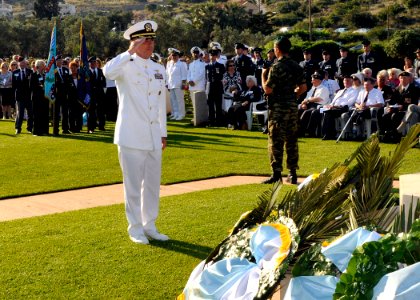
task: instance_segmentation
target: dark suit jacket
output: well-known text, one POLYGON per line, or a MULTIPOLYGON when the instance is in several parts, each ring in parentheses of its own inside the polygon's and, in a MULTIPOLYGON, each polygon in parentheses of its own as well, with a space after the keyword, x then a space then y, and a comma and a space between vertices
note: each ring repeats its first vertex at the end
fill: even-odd
POLYGON ((106 79, 101 68, 97 68, 98 74, 96 77, 95 73, 91 71, 93 70, 89 70, 90 80, 90 84, 91 96, 93 101, 100 101, 104 100, 105 94, 103 89, 106 87, 106 79))
POLYGON ((372 69, 373 74, 371 75, 374 77, 378 71, 379 65, 380 65, 377 56, 371 51, 368 55, 364 56, 366 55, 363 53, 359 55, 357 59, 357 64, 358 70, 360 73, 363 69, 368 68, 372 69))
POLYGON ((30 85, 31 97, 32 101, 35 102, 43 101, 48 102, 48 101, 45 97, 44 87, 45 81, 45 76, 36 72, 31 74, 29 85, 30 85))
POLYGON ((402 111, 406 111, 409 105, 412 104, 418 104, 419 98, 419 94, 418 90, 414 85, 413 83, 408 86, 407 90, 403 90, 403 88, 401 84, 397 87, 396 92, 395 90, 396 103, 404 105, 402 111))
POLYGON ((206 78, 207 80, 210 84, 210 92, 213 93, 219 93, 223 94, 223 83, 222 83, 224 72, 225 74, 225 68, 223 64, 216 62, 214 64, 210 63, 211 64, 206 65, 205 69, 206 71, 206 78))
POLYGON ((62 71, 62 73, 60 77, 59 69, 57 67, 55 74, 55 78, 56 98, 58 100, 62 100, 62 101, 67 99, 67 97, 70 81, 70 73, 67 67, 61 67, 62 71))
POLYGON ((14 93, 16 102, 17 101, 31 100, 30 99, 30 79, 33 72, 31 69, 27 68, 25 70, 25 78, 21 79, 21 70, 19 69, 13 71, 12 78, 12 86, 14 93))

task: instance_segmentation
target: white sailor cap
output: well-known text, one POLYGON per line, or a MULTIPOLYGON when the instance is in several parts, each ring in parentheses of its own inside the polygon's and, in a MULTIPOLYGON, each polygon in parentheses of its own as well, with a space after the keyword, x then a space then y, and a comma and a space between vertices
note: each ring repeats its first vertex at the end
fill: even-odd
POLYGON ((144 37, 155 37, 158 26, 156 22, 150 20, 146 20, 137 23, 132 26, 125 31, 123 37, 128 40, 131 40, 144 37))
POLYGON ((199 47, 195 46, 193 47, 192 47, 190 51, 192 55, 195 51, 196 52, 201 53, 202 51, 199 47))
POLYGON ((169 54, 173 54, 180 55, 180 51, 175 48, 168 48, 168 52, 169 54))
POLYGON ((223 51, 223 49, 220 44, 221 43, 216 42, 212 42, 209 44, 209 48, 212 49, 216 48, 218 50, 223 51))

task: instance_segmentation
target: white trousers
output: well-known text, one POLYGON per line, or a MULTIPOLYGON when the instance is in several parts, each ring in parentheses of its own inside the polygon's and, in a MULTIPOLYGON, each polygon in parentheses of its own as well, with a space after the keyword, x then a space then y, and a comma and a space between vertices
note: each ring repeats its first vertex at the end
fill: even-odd
POLYGON ((118 146, 118 152, 119 160, 123 175, 123 179, 125 206, 126 215, 128 222, 128 232, 130 236, 135 238, 140 235, 144 235, 144 230, 151 231, 156 230, 155 221, 158 215, 161 172, 161 164, 162 150, 159 148, 153 151, 147 151, 118 146))
POLYGON ((174 89, 170 89, 170 98, 172 109, 172 114, 177 117, 181 117, 184 118, 186 113, 185 111, 184 90, 180 88, 172 88, 174 89))

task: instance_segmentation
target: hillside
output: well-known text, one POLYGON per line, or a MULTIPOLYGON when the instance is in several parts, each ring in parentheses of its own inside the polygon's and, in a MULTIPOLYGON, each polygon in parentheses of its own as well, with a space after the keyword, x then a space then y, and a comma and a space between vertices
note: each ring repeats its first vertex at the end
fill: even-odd
MULTIPOLYGON (((389 28, 399 29, 420 27, 420 0, 350 0, 346 1, 336 0, 312 0, 311 12, 313 28, 333 29, 342 28, 349 30, 355 30, 359 28, 389 28)), ((235 3, 241 5, 247 11, 253 10, 255 12, 261 11, 269 14, 272 24, 276 27, 291 27, 307 29, 309 22, 308 16, 309 9, 308 5, 309 1, 293 0, 226 0, 212 1, 222 4, 223 3, 235 3)), ((106 13, 113 10, 134 11, 144 15, 144 10, 151 7, 157 7, 169 4, 173 12, 183 12, 194 6, 208 1, 194 0, 179 1, 173 0, 92 0, 88 1, 78 0, 65 0, 66 3, 75 5, 78 13, 84 15, 90 12, 97 12, 106 13)), ((15 16, 30 11, 34 1, 26 0, 6 0, 6 3, 14 5, 15 16)))

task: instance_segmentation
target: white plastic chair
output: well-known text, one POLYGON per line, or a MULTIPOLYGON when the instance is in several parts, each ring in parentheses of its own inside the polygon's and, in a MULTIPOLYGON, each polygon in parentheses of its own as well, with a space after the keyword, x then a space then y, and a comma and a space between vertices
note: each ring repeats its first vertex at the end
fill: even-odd
POLYGON ((263 99, 257 102, 253 102, 252 105, 252 114, 257 116, 259 115, 263 115, 264 117, 264 125, 267 121, 268 117, 268 110, 262 110, 264 111, 258 110, 257 109, 257 105, 263 103, 265 103, 265 100, 263 99))

